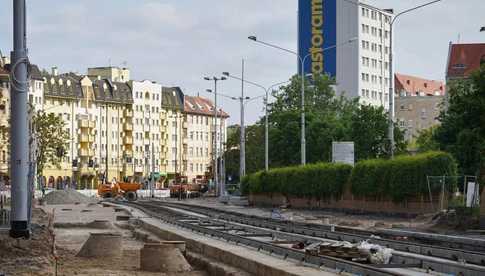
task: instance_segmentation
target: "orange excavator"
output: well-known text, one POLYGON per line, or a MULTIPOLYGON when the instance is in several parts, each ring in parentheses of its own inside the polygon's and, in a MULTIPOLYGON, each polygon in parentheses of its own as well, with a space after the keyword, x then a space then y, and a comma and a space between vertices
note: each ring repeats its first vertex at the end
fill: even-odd
POLYGON ((109 182, 98 185, 98 195, 102 198, 117 198, 121 197, 126 199, 129 201, 136 201, 138 197, 137 192, 142 186, 141 184, 137 183, 124 182, 112 181, 110 184, 109 182))

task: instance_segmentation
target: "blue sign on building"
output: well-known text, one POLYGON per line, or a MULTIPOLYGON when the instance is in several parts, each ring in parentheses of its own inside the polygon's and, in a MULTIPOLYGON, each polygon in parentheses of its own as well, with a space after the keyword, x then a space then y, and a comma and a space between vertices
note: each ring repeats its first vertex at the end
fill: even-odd
MULTIPOLYGON (((337 0, 299 0, 298 9, 299 14, 298 19, 298 53, 302 59, 306 57, 304 67, 305 74, 311 73, 314 74, 327 74, 333 77, 336 75, 336 48, 329 49, 324 51, 325 48, 336 45, 337 28, 336 24, 337 14, 337 0)), ((301 65, 299 65, 299 71, 301 74, 301 65)))

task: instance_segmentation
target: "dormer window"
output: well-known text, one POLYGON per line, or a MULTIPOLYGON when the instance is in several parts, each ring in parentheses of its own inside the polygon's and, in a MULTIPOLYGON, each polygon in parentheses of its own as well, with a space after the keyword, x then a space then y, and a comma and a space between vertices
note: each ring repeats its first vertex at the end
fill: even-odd
POLYGON ((427 88, 428 87, 427 83, 424 83, 424 87, 427 88))
POLYGON ((464 64, 455 64, 451 67, 454 69, 465 69, 466 67, 466 65, 464 64))
POLYGON ((406 82, 409 86, 410 84, 410 80, 407 80, 406 82))
POLYGON ((52 77, 50 81, 53 86, 55 83, 54 77, 53 79, 52 77))
POLYGON ((66 83, 69 88, 71 85, 71 81, 69 80, 67 80, 66 83))

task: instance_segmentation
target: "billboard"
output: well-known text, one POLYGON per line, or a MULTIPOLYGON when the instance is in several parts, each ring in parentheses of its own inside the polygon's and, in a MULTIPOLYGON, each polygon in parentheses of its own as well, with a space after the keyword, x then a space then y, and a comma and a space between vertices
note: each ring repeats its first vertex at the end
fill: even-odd
POLYGON ((343 163, 348 164, 353 166, 355 162, 354 147, 354 142, 333 142, 332 145, 332 162, 335 163, 343 163))
MULTIPOLYGON (((298 53, 302 59, 306 57, 303 70, 305 74, 311 73, 314 74, 328 74, 334 78, 336 74, 336 58, 337 54, 335 48, 323 51, 324 48, 330 47, 336 45, 337 28, 336 24, 337 14, 337 0, 299 0, 298 5, 298 53)), ((299 61, 299 74, 302 69, 299 61)))

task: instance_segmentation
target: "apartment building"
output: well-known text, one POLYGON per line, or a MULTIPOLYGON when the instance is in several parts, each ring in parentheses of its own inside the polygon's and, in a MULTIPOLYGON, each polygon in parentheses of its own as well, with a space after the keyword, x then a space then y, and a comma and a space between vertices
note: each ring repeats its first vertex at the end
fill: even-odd
POLYGON ((395 74, 395 103, 396 121, 401 129, 405 131, 405 139, 408 141, 415 139, 420 131, 431 127, 435 125, 439 124, 438 117, 441 110, 445 95, 446 88, 444 82, 426 79, 408 75, 400 74, 395 74))
POLYGON ((10 98, 9 91, 9 72, 0 65, 0 179, 8 179, 9 173, 9 132, 9 125, 8 121, 9 115, 9 105, 10 107, 9 98, 10 98))
POLYGON ((140 82, 132 80, 129 82, 133 92, 134 112, 134 149, 135 175, 141 178, 153 174, 153 177, 158 178, 162 169, 162 165, 165 161, 165 153, 163 153, 161 147, 164 143, 160 126, 162 119, 162 86, 156 82, 145 80, 140 82))
POLYGON ((187 139, 187 124, 184 117, 184 94, 179 87, 163 87, 162 90, 163 97, 162 106, 165 112, 165 119, 166 157, 166 170, 169 179, 173 179, 177 175, 186 175, 187 164, 186 157, 187 139))
MULTIPOLYGON (((153 81, 135 81, 129 79, 130 73, 128 69, 115 67, 102 67, 90 68, 87 75, 68 73, 60 74, 55 66, 51 72, 41 71, 35 65, 31 69, 31 83, 29 93, 32 115, 38 111, 56 114, 62 118, 69 136, 65 155, 58 166, 47 164, 38 182, 52 188, 62 188, 66 186, 81 189, 95 189, 100 180, 125 179, 133 176, 138 181, 145 182, 151 177, 166 185, 165 178, 173 178, 177 174, 185 176, 191 181, 206 175, 212 165, 216 143, 220 155, 225 143, 227 114, 219 110, 219 119, 214 126, 214 106, 209 100, 198 97, 188 97, 186 105, 184 92, 178 87, 164 87, 153 81), (214 138, 214 127, 220 129, 218 136, 214 138), (194 150, 193 155, 189 155, 190 149, 194 150)), ((8 176, 9 145, 8 136, 9 98, 8 71, 0 68, 0 162, 0 176, 8 176)))
POLYGON ((58 187, 68 185, 82 189, 91 189, 97 186, 98 181, 106 177, 110 180, 114 178, 119 179, 133 175, 132 160, 132 151, 133 137, 131 119, 133 101, 130 88, 126 83, 116 82, 98 77, 79 76, 73 73, 58 75, 54 69, 52 74, 44 75, 44 102, 42 110, 47 113, 54 113, 63 118, 69 137, 67 151, 59 167, 50 165, 44 169, 42 181, 49 187, 58 187))
POLYGON ((359 97, 361 103, 376 106, 382 106, 387 110, 389 106, 388 97, 390 81, 389 77, 390 35, 390 23, 392 19, 392 11, 380 9, 366 4, 359 0, 351 0, 341 1, 337 0, 315 1, 299 0, 299 53, 302 58, 305 57, 304 73, 321 74, 328 74, 336 79, 336 91, 339 95, 343 94, 350 98, 359 97))
MULTIPOLYGON (((9 165, 10 147, 9 142, 10 126, 9 122, 10 114, 10 83, 9 70, 8 58, 0 56, 0 178, 8 179, 9 173, 9 165)), ((29 106, 31 111, 30 116, 41 109, 42 109, 43 97, 43 79, 38 67, 35 65, 30 65, 29 106)))

